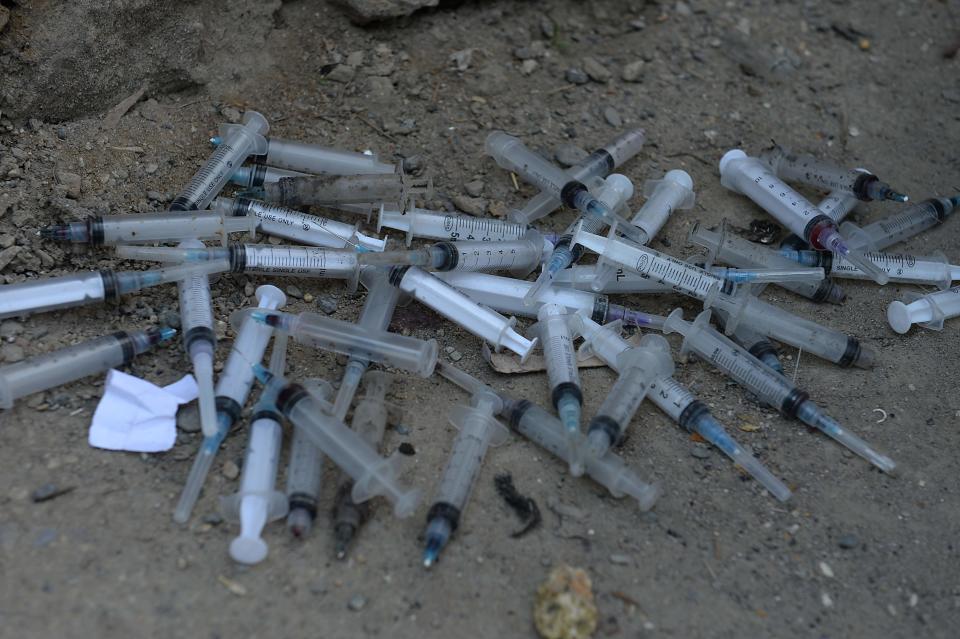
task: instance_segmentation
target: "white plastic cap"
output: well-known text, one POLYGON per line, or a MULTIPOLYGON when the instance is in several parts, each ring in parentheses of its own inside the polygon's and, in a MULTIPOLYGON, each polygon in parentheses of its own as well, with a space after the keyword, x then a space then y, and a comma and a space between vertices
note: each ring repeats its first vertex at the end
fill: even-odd
POLYGON ((231 558, 238 562, 246 564, 255 564, 264 560, 268 553, 269 549, 267 544, 261 537, 239 536, 232 541, 229 547, 229 551, 231 558))
MULTIPOLYGON (((667 172, 664 177, 664 180, 671 181, 681 185, 686 188, 692 190, 693 188, 693 181, 690 175, 685 170, 675 169, 667 172)), ((721 160, 721 172, 723 169, 723 160, 721 160)))
POLYGON ((739 149, 733 149, 724 154, 719 163, 719 168, 721 175, 723 175, 729 162, 733 160, 740 159, 748 157, 746 153, 739 149))
POLYGON ((888 306, 887 313, 888 323, 894 331, 900 334, 904 334, 908 332, 913 324, 911 313, 909 307, 901 301, 894 301, 888 306))
POLYGON ((286 295, 278 288, 272 285, 262 285, 256 289, 255 296, 258 302, 258 306, 262 308, 277 309, 287 304, 286 295))
POLYGON ((258 134, 265 135, 269 130, 269 124, 266 118, 261 113, 251 110, 249 110, 244 113, 242 120, 243 125, 247 128, 258 134))
POLYGON ((604 190, 609 189, 612 194, 616 194, 619 202, 625 202, 631 199, 634 194, 634 186, 631 180, 625 175, 615 173, 609 175, 604 181, 604 190))

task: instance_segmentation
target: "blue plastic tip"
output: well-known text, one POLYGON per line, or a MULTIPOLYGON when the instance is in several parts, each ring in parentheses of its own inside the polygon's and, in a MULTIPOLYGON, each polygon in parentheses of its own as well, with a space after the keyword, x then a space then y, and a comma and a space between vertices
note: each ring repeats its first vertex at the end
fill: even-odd
POLYGON ((177 333, 176 329, 168 327, 164 327, 160 329, 160 341, 166 341, 172 339, 177 333))
POLYGON ((252 367, 255 376, 260 382, 265 384, 269 382, 274 376, 269 370, 264 367, 259 363, 255 363, 252 367))
POLYGON ((355 247, 355 249, 357 253, 361 253, 372 252, 372 250, 365 247, 361 245, 357 244, 355 247))
POLYGON ((430 536, 427 541, 423 554, 423 563, 424 567, 430 567, 437 560, 441 550, 444 545, 444 541, 440 537, 434 536, 430 536))
POLYGON ((211 144, 211 145, 218 146, 222 143, 222 138, 219 136, 215 136, 208 139, 211 144))
POLYGON ((950 197, 951 203, 955 206, 960 206, 960 195, 956 195, 958 196, 954 196, 950 197))

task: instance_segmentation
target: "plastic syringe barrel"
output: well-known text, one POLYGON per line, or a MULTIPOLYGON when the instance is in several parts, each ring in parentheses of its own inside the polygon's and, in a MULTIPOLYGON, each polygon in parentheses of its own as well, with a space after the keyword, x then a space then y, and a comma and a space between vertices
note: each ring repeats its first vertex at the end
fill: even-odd
POLYGON ((925 230, 944 222, 955 210, 960 201, 960 195, 949 198, 933 198, 901 209, 893 215, 860 228, 847 221, 841 227, 841 231, 848 240, 851 248, 863 250, 882 250, 892 245, 913 237, 925 230))
POLYGON ((0 408, 11 409, 16 400, 25 396, 74 381, 81 378, 128 364, 138 355, 145 352, 161 342, 171 338, 177 331, 165 328, 134 331, 121 331, 26 359, 16 363, 0 367, 0 408))
POLYGON ((274 167, 316 175, 390 174, 396 171, 395 165, 382 162, 373 154, 352 152, 288 139, 269 137, 267 141, 267 148, 262 161, 266 164, 274 167))
MULTIPOLYGON (((192 344, 196 341, 205 341, 211 345, 215 344, 214 324, 209 279, 208 275, 193 275, 178 282, 179 304, 183 336, 184 349, 189 353, 192 344)), ((188 240, 181 243, 179 247, 187 249, 202 248, 203 244, 197 240, 188 240)))
POLYGON ((479 305, 470 298, 432 274, 415 267, 394 267, 390 272, 389 280, 396 286, 449 320, 455 322, 469 332, 485 340, 496 348, 506 348, 516 353, 525 360, 533 350, 537 340, 528 340, 514 330, 513 326, 515 320, 509 319, 490 309, 479 305))
MULTIPOLYGON (((569 172, 573 179, 584 182, 595 177, 604 177, 638 153, 642 148, 645 141, 645 132, 642 128, 627 131, 605 146, 595 151, 581 163, 571 168, 569 172)), ((561 206, 562 202, 556 195, 543 191, 531 199, 520 211, 511 211, 509 217, 512 221, 522 224, 528 224, 549 214, 561 206)))
POLYGON ((876 192, 878 177, 863 169, 846 169, 830 162, 817 158, 812 155, 795 153, 783 146, 777 145, 762 154, 761 161, 772 168, 778 177, 788 181, 802 183, 829 191, 841 191, 852 194, 861 201, 869 201, 885 198, 876 192))
POLYGON ((226 243, 229 233, 242 232, 252 233, 256 229, 255 222, 248 219, 225 216, 216 211, 172 211, 143 214, 92 216, 82 222, 70 224, 83 226, 81 234, 89 245, 110 245, 176 241, 194 238, 208 240, 216 240, 226 243))
POLYGON ((299 277, 352 280, 358 277, 359 267, 356 251, 351 248, 339 249, 305 246, 246 244, 237 246, 231 261, 231 271, 272 275, 285 275, 299 277))
POLYGON ((692 208, 695 201, 692 179, 688 173, 682 170, 676 169, 667 172, 660 180, 649 180, 644 185, 644 195, 647 199, 631 220, 632 224, 643 230, 649 241, 656 236, 667 221, 674 210, 692 208))
POLYGON ((570 174, 554 165, 526 147, 522 141, 501 131, 494 131, 489 134, 485 141, 485 150, 496 162, 500 167, 520 175, 524 180, 553 195, 566 205, 574 209, 573 188, 579 185, 579 190, 587 190, 582 182, 573 178, 570 174))
MULTIPOLYGON (((838 224, 855 208, 859 201, 854 195, 846 193, 841 190, 834 190, 829 193, 827 197, 820 201, 817 206, 825 214, 838 224)), ((800 250, 810 246, 805 240, 794 234, 791 234, 780 243, 781 248, 785 246, 800 250)))
POLYGON ((396 477, 399 471, 400 459, 396 454, 388 459, 380 457, 364 439, 341 422, 325 412, 301 385, 290 383, 278 376, 274 376, 268 383, 267 391, 274 393, 277 408, 297 426, 301 428, 325 454, 355 481, 352 493, 354 501, 359 503, 381 494, 393 503, 395 516, 402 517, 410 515, 416 506, 419 496, 417 491, 404 489, 397 481, 396 477))
POLYGON ((406 185, 401 174, 383 174, 311 176, 283 178, 277 182, 264 184, 263 190, 267 200, 287 206, 387 202, 400 202, 405 200, 406 185))
POLYGON ((874 349, 855 338, 762 301, 748 294, 733 296, 718 294, 704 302, 704 308, 716 307, 726 314, 725 331, 729 334, 733 333, 741 321, 748 323, 754 330, 771 338, 845 367, 853 365, 862 368, 869 368, 874 365, 876 357, 874 349))
POLYGON ((574 265, 559 272, 551 283, 551 287, 568 288, 605 294, 617 293, 622 294, 661 294, 674 292, 672 287, 643 277, 636 273, 621 267, 616 269, 611 277, 603 283, 602 291, 594 291, 591 285, 595 280, 597 273, 595 265, 574 265))
POLYGON ((571 330, 571 315, 569 309, 557 304, 542 304, 537 314, 538 323, 531 328, 530 332, 539 336, 546 363, 549 384, 552 392, 551 401, 556 409, 559 398, 566 394, 572 394, 578 402, 582 403, 582 395, 573 342, 577 335, 571 330))
POLYGON ((299 177, 309 175, 306 173, 283 169, 269 166, 260 162, 256 162, 236 169, 231 177, 231 182, 246 189, 256 189, 261 187, 266 183, 273 183, 284 177, 299 177))
MULTIPOLYGON (((907 254, 875 252, 864 252, 865 257, 878 267, 887 273, 891 282, 920 284, 937 286, 942 290, 950 287, 953 280, 960 279, 960 268, 950 264, 941 252, 923 256, 907 254)), ((796 257, 799 263, 812 263, 821 264, 829 271, 830 275, 838 278, 863 280, 872 279, 872 276, 865 272, 859 267, 840 256, 813 251, 792 251, 782 249, 784 255, 791 259, 796 257)))
POLYGON ((914 322, 924 328, 938 331, 943 329, 945 320, 960 315, 960 285, 949 289, 924 295, 913 292, 906 293, 903 301, 895 301, 890 304, 887 311, 888 322, 893 330, 902 334, 908 332, 914 322))
MULTIPOLYGON (((214 209, 227 215, 255 217, 259 221, 258 228, 265 234, 292 240, 301 244, 332 248, 342 248, 361 243, 357 230, 357 224, 350 224, 301 212, 286 207, 248 198, 235 198, 219 197, 213 203, 214 209)), ((373 250, 383 250, 383 240, 377 240, 367 247, 373 250)))
POLYGON ((438 243, 418 250, 396 251, 381 253, 370 252, 360 256, 360 261, 365 264, 386 266, 401 265, 417 265, 433 271, 459 271, 480 272, 507 271, 519 277, 524 277, 540 264, 546 246, 553 247, 540 234, 531 229, 523 239, 498 242, 468 241, 452 241, 438 243))
MULTIPOLYGON (((720 233, 707 230, 698 222, 689 235, 689 241, 706 248, 710 251, 709 260, 722 262, 741 268, 791 268, 796 264, 775 250, 748 241, 726 232, 720 233)), ((839 303, 845 299, 845 294, 832 280, 826 278, 820 282, 784 282, 774 284, 813 301, 839 303)))
POLYGON ((402 210, 394 206, 381 205, 379 209, 377 231, 380 232, 385 227, 405 232, 406 246, 410 246, 414 238, 450 241, 475 240, 486 242, 496 242, 520 240, 530 228, 526 225, 493 218, 454 214, 413 207, 402 210))
MULTIPOLYGON (((432 375, 439 349, 436 340, 424 340, 381 331, 372 331, 353 323, 306 312, 296 315, 274 312, 266 315, 266 323, 284 327, 296 341, 320 349, 351 356, 364 358, 371 362, 378 363, 413 372, 424 378, 432 375)), ((245 309, 231 314, 230 321, 235 327, 241 322, 246 325, 245 319, 253 309, 245 309)))
POLYGON ((269 131, 269 125, 264 116, 255 111, 246 111, 241 124, 221 124, 219 132, 222 141, 204 165, 197 172, 183 191, 171 204, 171 210, 194 210, 203 208, 216 196, 232 176, 235 169, 241 165, 248 155, 266 152, 266 141, 263 136, 269 131))

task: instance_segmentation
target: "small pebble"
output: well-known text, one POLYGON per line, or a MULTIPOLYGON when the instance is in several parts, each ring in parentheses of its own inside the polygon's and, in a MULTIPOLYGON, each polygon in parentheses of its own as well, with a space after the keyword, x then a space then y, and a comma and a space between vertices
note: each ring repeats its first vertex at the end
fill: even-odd
POLYGON ((145 165, 144 169, 147 174, 154 174, 159 169, 159 165, 156 163, 149 163, 145 165))
POLYGON ((589 82, 589 78, 583 70, 576 68, 568 68, 565 73, 565 77, 566 81, 576 85, 582 85, 589 82))
POLYGON ((331 294, 322 294, 316 298, 316 306, 323 312, 328 315, 332 315, 338 309, 338 298, 331 294))
POLYGON ((68 493, 73 491, 74 487, 61 488, 52 483, 46 483, 32 492, 31 498, 34 503, 39 503, 47 501, 68 493))
POLYGON ((583 70, 590 79, 598 83, 606 83, 612 77, 612 73, 602 64, 594 58, 590 57, 583 58, 583 70))
POLYGON ((301 289, 295 285, 288 285, 286 288, 287 295, 293 298, 298 299, 303 299, 304 295, 301 289))
POLYGON ((162 325, 179 329, 181 326, 181 316, 175 311, 169 309, 162 312, 159 317, 159 320, 162 325))
POLYGON ((833 606, 833 601, 829 594, 824 591, 821 595, 821 601, 823 606, 829 608, 833 606))
POLYGON ((860 544, 859 540, 856 535, 849 533, 844 535, 839 538, 838 543, 839 547, 843 549, 852 549, 858 547, 860 544))
POLYGON ((621 72, 621 78, 627 82, 640 82, 642 79, 644 63, 642 60, 637 60, 624 66, 621 72))
POLYGON ((456 208, 465 213, 475 216, 485 216, 488 203, 486 199, 461 195, 457 195, 452 198, 452 202, 456 208))
POLYGON ((462 359, 463 355, 458 351, 453 351, 455 352, 450 353, 450 359, 455 362, 459 361, 462 359))
POLYGON ((619 565, 628 565, 632 563, 630 556, 622 554, 613 554, 609 556, 609 560, 612 564, 619 565))
POLYGON ((623 122, 622 118, 617 110, 610 106, 607 106, 603 111, 603 115, 606 122, 610 125, 616 128, 620 128, 622 126, 623 122))
POLYGON ((706 447, 698 445, 691 449, 691 455, 696 458, 701 459, 708 459, 710 456, 710 452, 706 447))
POLYGON ((401 454, 408 456, 412 456, 416 454, 414 446, 408 442, 404 442, 399 445, 398 450, 401 454))
POLYGON ((394 427, 395 432, 400 435, 403 436, 409 435, 411 431, 406 425, 399 424, 394 427))
POLYGON ((236 124, 241 122, 241 114, 239 110, 233 107, 229 106, 225 106, 220 109, 220 113, 226 118, 228 122, 236 124))
POLYGON ((537 61, 532 59, 527 59, 529 60, 524 60, 521 64, 520 69, 521 75, 528 76, 535 72, 539 65, 537 61))
POLYGON ((481 196, 484 190, 485 185, 483 181, 479 180, 475 180, 465 184, 464 188, 468 195, 472 197, 477 197, 481 196))
POLYGON ((25 355, 24 351, 19 345, 7 343, 0 347, 0 359, 8 363, 15 363, 24 359, 25 355))
POLYGON ((311 293, 308 292, 304 294, 303 298, 304 302, 309 303, 313 302, 315 298, 311 293))
POLYGON ((350 610, 355 611, 360 611, 365 607, 367 603, 367 599, 362 595, 354 595, 349 601, 347 605, 350 610))
POLYGON ((825 577, 830 578, 834 578, 834 573, 831 567, 824 561, 819 561, 818 566, 820 571, 825 577))
POLYGON ((208 524, 212 526, 216 526, 221 524, 224 520, 222 516, 218 512, 214 512, 206 515, 202 518, 203 523, 208 524))
POLYGON ((230 480, 234 480, 238 478, 240 473, 240 470, 237 464, 231 460, 227 460, 223 465, 221 471, 224 477, 230 480))
POLYGON ((558 163, 566 167, 574 166, 585 160, 589 155, 587 151, 577 145, 566 143, 559 146, 555 151, 554 156, 558 163))
POLYGON ((198 406, 196 402, 192 402, 182 406, 177 413, 177 427, 184 432, 190 433, 199 432, 201 429, 198 406))
POLYGON ((244 287, 244 295, 247 297, 252 297, 255 293, 255 286, 251 282, 247 282, 244 287))

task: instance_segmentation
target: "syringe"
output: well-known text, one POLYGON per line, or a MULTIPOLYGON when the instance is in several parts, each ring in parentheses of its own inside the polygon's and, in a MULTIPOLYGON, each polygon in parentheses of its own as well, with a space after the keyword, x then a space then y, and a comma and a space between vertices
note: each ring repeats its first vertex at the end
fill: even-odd
POLYGON ((292 240, 301 244, 335 248, 353 247, 373 251, 383 251, 387 241, 364 235, 357 230, 358 223, 350 224, 247 198, 235 198, 219 197, 213 203, 213 209, 225 215, 253 217, 259 221, 258 228, 263 233, 292 240))
POLYGON ((229 214, 211 211, 171 212, 129 215, 89 216, 84 221, 44 227, 39 231, 43 239, 88 244, 92 246, 173 241, 195 239, 217 240, 226 246, 230 233, 245 232, 252 236, 256 233, 258 220, 252 217, 233 217, 229 214))
POLYGON ((436 273, 436 276, 479 304, 505 314, 534 317, 543 304, 556 303, 568 309, 571 313, 584 309, 597 321, 606 322, 621 319, 628 325, 659 328, 665 318, 611 303, 608 296, 571 288, 548 288, 535 306, 528 306, 523 302, 533 282, 481 273, 457 272, 436 273))
MULTIPOLYGON (((784 370, 780 360, 778 350, 768 338, 757 331, 747 322, 739 322, 729 335, 733 340, 766 365, 780 374, 784 374, 784 370)), ((715 317, 719 328, 724 331, 726 316, 722 311, 717 310, 715 317)))
POLYGON ((758 299, 749 292, 744 291, 735 295, 716 294, 704 301, 704 308, 716 308, 725 313, 725 331, 728 335, 733 333, 742 321, 747 323, 756 331, 771 338, 845 367, 852 365, 862 368, 869 368, 874 365, 876 357, 874 349, 851 336, 789 312, 758 299))
MULTIPOLYGON (((485 391, 495 392, 503 403, 499 416, 508 423, 509 427, 569 465, 568 449, 559 420, 542 408, 526 400, 518 400, 503 391, 496 391, 465 372, 447 363, 441 362, 438 366, 439 373, 464 390, 472 394, 485 391)), ((614 498, 621 498, 628 495, 636 500, 640 510, 645 511, 651 509, 660 494, 659 488, 640 479, 617 454, 610 452, 601 458, 585 457, 585 473, 608 490, 614 498)))
POLYGON ((960 286, 924 295, 912 292, 906 293, 903 301, 895 301, 890 304, 887 310, 888 323, 894 331, 902 334, 908 332, 912 325, 916 323, 925 328, 939 331, 943 328, 944 320, 960 315, 960 286))
POLYGON ((261 154, 267 151, 267 143, 264 137, 270 127, 264 116, 255 111, 246 111, 241 124, 222 124, 219 129, 220 137, 222 141, 204 165, 194 176, 188 185, 171 204, 170 209, 177 211, 196 210, 206 207, 228 182, 236 168, 251 154, 261 154))
MULTIPOLYGON (((204 437, 174 512, 174 522, 184 523, 188 520, 212 465, 214 457, 232 425, 238 420, 249 393, 254 378, 251 366, 262 359, 273 329, 257 322, 248 321, 238 328, 233 345, 216 387, 216 397, 218 429, 213 437, 204 437)), ((286 304, 286 297, 280 289, 270 285, 263 285, 256 290, 256 298, 260 309, 273 310, 286 304)))
POLYGON ((568 449, 567 457, 570 462, 570 472, 575 476, 580 476, 584 473, 580 425, 583 397, 580 385, 575 349, 573 343, 580 323, 566 307, 552 303, 541 305, 537 313, 538 323, 530 328, 530 333, 538 337, 542 346, 551 392, 551 400, 565 430, 568 449))
MULTIPOLYGON (((282 438, 281 417, 273 404, 262 396, 253 409, 249 438, 245 454, 239 492, 220 499, 220 509, 226 519, 240 523, 240 534, 230 543, 229 552, 233 560, 246 564, 255 564, 265 559, 268 552, 268 544, 260 537, 265 524, 285 516, 288 508, 286 495, 275 488, 282 438)), ((282 375, 286 364, 287 333, 281 331, 275 332, 270 360, 270 371, 275 374, 282 375)))
POLYGON ((613 446, 620 442, 640 405, 650 390, 651 384, 657 379, 671 376, 675 368, 669 345, 662 335, 648 334, 643 336, 638 347, 628 349, 617 355, 615 368, 618 372, 618 378, 589 424, 586 444, 587 456, 602 457, 613 446))
MULTIPOLYGON (((639 153, 645 141, 645 132, 642 128, 627 131, 605 146, 596 150, 581 163, 571 168, 569 172, 573 179, 585 182, 593 178, 603 178, 634 156, 639 153)), ((549 214, 563 205, 559 198, 547 191, 543 191, 528 201, 522 210, 513 210, 508 213, 508 218, 512 221, 523 225, 527 225, 549 214)))
POLYGON ((381 494, 392 503, 396 517, 408 517, 416 507, 419 497, 419 491, 406 489, 397 480, 401 462, 398 452, 389 458, 382 458, 361 436, 333 417, 299 384, 289 382, 282 376, 272 374, 258 364, 253 367, 253 371, 259 381, 264 384, 267 395, 276 405, 277 409, 296 426, 301 428, 326 455, 345 472, 353 478, 355 482, 351 494, 356 503, 361 503, 381 494))
POLYGON ((193 263, 210 260, 229 260, 230 272, 307 278, 340 279, 348 281, 350 290, 355 290, 360 270, 356 251, 352 249, 333 249, 316 247, 260 244, 233 244, 225 248, 208 248, 204 247, 190 248, 132 246, 125 245, 117 247, 116 255, 125 259, 168 262, 193 263))
POLYGON ((891 189, 889 185, 878 180, 877 176, 862 169, 849 170, 807 154, 792 153, 788 148, 776 144, 773 148, 761 154, 760 159, 771 168, 775 174, 785 180, 806 184, 829 191, 841 191, 852 194, 862 201, 887 200, 906 202, 908 197, 891 189))
MULTIPOLYGON (((381 232, 384 227, 399 230, 405 233, 408 248, 414 238, 454 241, 502 242, 520 240, 529 230, 529 226, 499 219, 453 214, 418 208, 409 208, 403 211, 395 207, 385 205, 380 207, 377 231, 381 232)), ((544 234, 545 238, 552 242, 556 237, 552 234, 544 234)))
POLYGON ((753 394, 762 402, 779 410, 785 417, 797 419, 812 427, 820 430, 846 447, 886 472, 892 471, 896 465, 891 459, 874 451, 867 444, 824 413, 810 400, 808 395, 785 377, 773 371, 733 342, 709 326, 710 312, 706 311, 699 314, 693 323, 683 321, 681 309, 675 309, 668 318, 664 329, 665 333, 677 332, 684 336, 681 354, 692 351, 704 360, 709 362, 753 394))
POLYGON ((900 210, 898 213, 860 228, 851 222, 845 222, 841 227, 841 231, 848 239, 851 246, 863 250, 882 250, 892 245, 913 237, 926 230, 944 222, 960 205, 960 195, 947 198, 932 198, 900 210))
POLYGON ((499 242, 467 241, 442 242, 415 250, 388 251, 381 253, 364 253, 359 256, 360 264, 378 266, 412 265, 435 271, 448 271, 457 270, 477 272, 507 271, 516 277, 524 277, 540 264, 545 253, 554 247, 536 231, 530 228, 522 239, 499 242))
POLYGON ((735 285, 703 269, 683 260, 661 253, 653 249, 624 240, 616 235, 616 229, 612 228, 606 237, 587 232, 580 224, 573 234, 573 244, 583 246, 603 256, 609 261, 620 265, 654 281, 671 287, 676 291, 701 300, 706 299, 713 290, 733 292, 735 285))
POLYGON ((520 140, 501 131, 494 131, 485 140, 485 150, 502 168, 517 173, 525 180, 557 198, 565 205, 578 210, 587 217, 600 219, 609 225, 620 224, 620 232, 635 241, 642 241, 642 232, 592 195, 585 184, 525 147, 520 140))
MULTIPOLYGON (((854 195, 846 193, 840 190, 834 190, 829 193, 827 197, 820 201, 817 206, 825 214, 838 224, 855 208, 859 201, 854 195)), ((810 248, 807 242, 798 236, 792 233, 781 242, 780 246, 801 250, 810 248)), ((850 237, 844 233, 852 247, 856 248, 856 242, 850 237)), ((856 170, 863 171, 861 168, 856 170)))
MULTIPOLYGON (((579 260, 583 253, 582 247, 572 245, 572 232, 579 224, 591 232, 599 232, 604 226, 604 219, 580 215, 557 240, 552 251, 545 261, 542 271, 524 299, 526 305, 533 305, 545 289, 549 288, 552 281, 560 272, 579 260)), ((621 174, 612 174, 606 178, 598 189, 598 201, 615 211, 633 196, 633 183, 621 174)))
POLYGON ((840 233, 835 222, 818 208, 772 173, 766 165, 758 159, 749 157, 742 150, 736 149, 726 153, 720 161, 721 184, 729 189, 747 196, 795 234, 803 238, 815 249, 831 251, 843 256, 870 274, 877 283, 884 284, 887 280, 887 274, 879 269, 859 251, 851 249, 846 240, 840 233))
POLYGON ((129 364, 135 357, 172 338, 178 332, 171 328, 152 328, 147 330, 121 331, 29 358, 16 363, 0 367, 0 408, 11 409, 17 399, 111 369, 129 364))
MULTIPOLYGON (((671 287, 658 283, 646 278, 635 272, 620 267, 615 269, 611 278, 602 284, 602 289, 595 292, 609 294, 613 293, 622 294, 661 294, 674 292, 671 287)), ((597 279, 597 271, 595 265, 574 265, 558 273, 556 278, 550 283, 553 288, 572 288, 577 290, 594 292, 593 286, 597 279)))
MULTIPOLYGON (((648 199, 630 222, 641 229, 646 237, 642 244, 647 245, 660 230, 675 209, 691 209, 695 200, 692 178, 683 170, 670 170, 662 179, 647 181, 644 186, 644 194, 648 199)), ((595 276, 590 288, 597 292, 604 291, 606 286, 623 269, 600 255, 595 268, 595 276)))
MULTIPOLYGON (((287 468, 287 480, 285 491, 288 503, 288 513, 286 523, 287 530, 297 539, 303 539, 309 534, 317 514, 318 502, 322 481, 325 458, 310 436, 301 428, 294 425, 290 448, 290 455, 287 468)), ((328 412, 332 409, 329 400, 333 394, 333 387, 325 381, 308 387, 305 379, 304 385, 322 409, 328 412)))
MULTIPOLYGON (((313 443, 304 435, 295 433, 291 449, 291 458, 288 470, 288 494, 290 498, 290 512, 287 522, 288 529, 298 538, 303 538, 309 533, 316 515, 317 503, 320 487, 322 455, 313 443)), ((393 313, 402 293, 387 281, 385 270, 367 267, 361 271, 361 281, 369 289, 357 323, 360 327, 372 331, 386 331, 393 313)), ((332 409, 332 415, 340 421, 344 421, 362 377, 369 365, 369 360, 359 355, 349 357, 332 409)))
MULTIPOLYGON (((747 241, 728 232, 725 224, 719 233, 707 230, 698 222, 688 236, 690 241, 709 250, 708 263, 719 261, 742 268, 791 268, 794 263, 780 255, 778 251, 747 241)), ((776 285, 816 302, 827 302, 839 304, 846 298, 842 289, 827 278, 818 283, 806 282, 783 282, 776 285)))
MULTIPOLYGON (((388 412, 385 400, 387 390, 393 377, 381 371, 371 371, 365 375, 365 393, 355 407, 351 426, 374 450, 380 446, 387 422, 388 412)), ((358 504, 353 501, 351 494, 353 481, 345 475, 338 485, 333 512, 333 520, 335 543, 335 552, 338 559, 344 559, 350 544, 361 526, 369 517, 370 512, 369 503, 358 504)))
POLYGON ((490 309, 480 305, 433 274, 422 270, 417 267, 401 266, 390 269, 389 279, 392 284, 441 315, 492 345, 497 349, 506 348, 519 355, 523 361, 529 356, 537 342, 526 339, 514 329, 515 318, 509 319, 490 309))
MULTIPOLYGON (((216 340, 213 320, 212 303, 209 280, 207 274, 196 274, 178 281, 179 303, 183 345, 191 360, 198 389, 198 401, 201 427, 204 437, 215 436, 217 429, 217 422, 213 375, 213 368, 216 340)), ((179 245, 181 250, 189 250, 204 246, 199 240, 186 240, 179 245)))
POLYGON ((373 203, 391 203, 398 204, 402 210, 417 196, 429 197, 432 192, 432 181, 428 179, 420 179, 400 172, 387 174, 343 175, 312 175, 301 177, 281 178, 277 183, 264 183, 263 190, 266 200, 286 206, 344 204, 373 203))
POLYGON ((265 183, 274 183, 285 177, 302 177, 310 174, 278 168, 259 163, 255 163, 251 165, 239 167, 233 174, 230 179, 232 183, 241 187, 247 190, 254 190, 261 189, 265 183))
MULTIPOLYGON (((917 256, 909 254, 870 252, 865 252, 866 257, 877 266, 887 273, 891 282, 934 285, 942 289, 949 288, 954 280, 960 279, 960 266, 950 264, 944 254, 932 254, 928 256, 917 256)), ((798 251, 784 248, 780 250, 782 256, 805 266, 822 267, 832 277, 851 279, 872 279, 869 275, 845 259, 832 254, 813 251, 798 251)))
POLYGON ((287 331, 293 339, 300 343, 324 350, 350 356, 366 358, 369 362, 392 367, 415 373, 422 377, 432 376, 439 348, 435 339, 427 341, 384 331, 373 331, 356 324, 328 317, 315 313, 303 312, 296 315, 275 311, 266 311, 254 309, 242 309, 233 313, 229 319, 234 328, 245 323, 248 316, 258 323, 287 331))
MULTIPOLYGON (((326 147, 294 140, 268 137, 266 151, 258 156, 257 161, 275 167, 316 175, 342 175, 392 173, 396 170, 393 165, 382 162, 371 152, 360 153, 326 147)), ((210 139, 211 144, 218 145, 222 143, 222 135, 210 139)))
POLYGON ((457 406, 452 410, 449 421, 458 431, 446 466, 441 477, 433 504, 427 514, 426 540, 423 556, 424 567, 431 567, 455 530, 477 479, 488 447, 500 445, 509 439, 509 431, 493 417, 503 409, 503 404, 496 393, 485 390, 478 390, 472 394, 471 406, 457 406))
MULTIPOLYGON (((814 267, 808 268, 745 269, 714 266, 704 267, 707 271, 725 280, 736 284, 745 283, 754 283, 807 282, 819 282, 825 278, 824 268, 814 267)), ((818 255, 825 255, 821 252, 809 251, 818 255)), ((827 254, 828 258, 833 254, 827 254)))
MULTIPOLYGON (((706 404, 696 398, 687 388, 670 376, 655 379, 650 385, 647 397, 671 419, 688 432, 696 433, 715 446, 746 471, 780 501, 786 501, 792 492, 750 453, 736 442, 712 414, 706 404)), ((616 372, 620 355, 633 347, 620 336, 620 324, 616 322, 601 326, 580 313, 584 342, 578 355, 582 359, 595 354, 616 372)))
POLYGON ((201 263, 174 266, 150 271, 117 271, 105 270, 26 281, 18 284, 0 286, 0 319, 17 316, 48 311, 115 299, 119 296, 162 284, 181 280, 196 275, 204 276, 229 270, 229 263, 223 259, 201 263))

